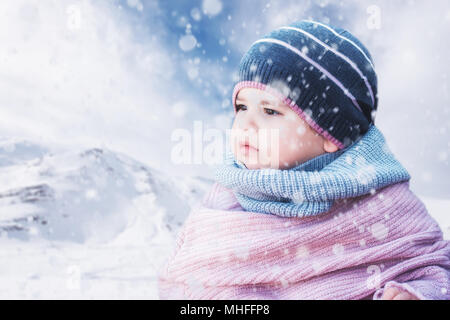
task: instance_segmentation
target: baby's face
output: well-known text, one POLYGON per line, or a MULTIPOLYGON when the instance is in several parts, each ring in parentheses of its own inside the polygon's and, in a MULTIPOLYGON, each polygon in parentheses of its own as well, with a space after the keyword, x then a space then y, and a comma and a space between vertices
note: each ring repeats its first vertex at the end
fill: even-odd
POLYGON ((316 132, 293 110, 280 99, 263 90, 251 88, 244 88, 239 91, 236 100, 236 107, 237 111, 231 131, 231 149, 236 159, 244 163, 248 169, 260 169, 264 168, 283 169, 289 169, 326 152, 335 152, 339 148, 316 132), (242 146, 247 144, 251 146, 242 146))

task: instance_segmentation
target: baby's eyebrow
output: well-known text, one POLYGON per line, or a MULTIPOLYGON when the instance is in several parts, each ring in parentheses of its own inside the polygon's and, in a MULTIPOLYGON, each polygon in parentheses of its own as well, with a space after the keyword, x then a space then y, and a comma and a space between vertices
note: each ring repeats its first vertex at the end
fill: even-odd
MULTIPOLYGON (((260 100, 260 105, 265 105, 278 106, 278 105, 277 101, 272 101, 266 100, 262 99, 264 100, 260 100)), ((236 104, 238 102, 246 102, 246 100, 241 98, 237 98, 236 100, 236 104)))

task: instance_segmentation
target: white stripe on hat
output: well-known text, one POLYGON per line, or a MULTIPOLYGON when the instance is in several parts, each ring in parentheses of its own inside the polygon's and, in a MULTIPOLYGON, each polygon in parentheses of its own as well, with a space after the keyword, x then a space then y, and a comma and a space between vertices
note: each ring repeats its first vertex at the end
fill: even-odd
POLYGON ((285 26, 287 27, 282 27, 279 29, 285 29, 292 30, 303 33, 304 34, 320 44, 335 54, 343 59, 349 64, 351 65, 353 69, 357 72, 364 81, 369 91, 371 97, 372 103, 373 104, 375 104, 375 101, 372 88, 369 83, 367 77, 363 74, 355 63, 346 56, 340 52, 329 46, 313 35, 301 29, 293 27, 285 26))
POLYGON ((318 22, 310 20, 304 20, 302 21, 314 23, 326 28, 337 36, 349 42, 350 43, 360 51, 364 56, 371 66, 374 71, 375 69, 375 68, 372 62, 361 48, 351 40, 339 34, 334 30, 328 26, 318 22))
POLYGON ((264 38, 253 42, 252 46, 257 43, 264 42, 274 43, 282 46, 292 51, 307 61, 315 67, 332 80, 335 84, 339 86, 346 96, 350 98, 355 106, 362 112, 362 110, 355 98, 344 85, 324 68, 306 55, 296 48, 285 42, 277 39, 268 38, 264 38))

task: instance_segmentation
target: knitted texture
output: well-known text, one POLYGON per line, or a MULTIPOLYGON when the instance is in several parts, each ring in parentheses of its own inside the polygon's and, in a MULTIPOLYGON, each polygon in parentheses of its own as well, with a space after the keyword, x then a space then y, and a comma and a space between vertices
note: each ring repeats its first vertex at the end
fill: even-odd
POLYGON ((266 213, 287 217, 302 217, 315 215, 328 211, 336 199, 350 198, 370 193, 374 193, 381 188, 395 183, 409 180, 410 176, 407 171, 389 150, 383 135, 375 125, 371 125, 369 131, 357 142, 351 146, 333 153, 325 153, 293 168, 287 170, 267 169, 249 170, 235 159, 233 153, 228 150, 224 165, 218 166, 216 170, 216 180, 225 187, 233 190, 240 205, 247 211, 266 213))
POLYGON ((185 222, 176 239, 176 247, 159 273, 158 284, 161 299, 370 299, 379 299, 387 287, 399 287, 422 299, 450 299, 450 242, 443 240, 442 233, 437 223, 428 213, 424 205, 409 189, 409 180, 382 188, 375 193, 353 198, 337 200, 329 212, 314 217, 290 218, 244 211, 231 190, 215 183, 200 205, 193 209, 185 222))
POLYGON ((343 29, 315 21, 303 20, 274 30, 253 43, 240 61, 237 81, 234 85, 232 102, 236 112, 236 96, 242 88, 251 87, 278 93, 285 103, 298 113, 312 128, 332 141, 341 149, 350 145, 367 132, 369 125, 374 123, 378 103, 377 88, 377 77, 372 59, 368 50, 355 36, 343 29))

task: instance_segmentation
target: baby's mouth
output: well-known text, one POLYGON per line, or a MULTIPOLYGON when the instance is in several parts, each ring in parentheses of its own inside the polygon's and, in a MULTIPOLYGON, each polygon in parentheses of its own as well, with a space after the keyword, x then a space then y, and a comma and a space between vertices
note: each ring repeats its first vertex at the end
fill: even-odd
POLYGON ((247 142, 241 142, 239 145, 240 149, 246 152, 253 151, 257 152, 259 149, 251 145, 247 142))

